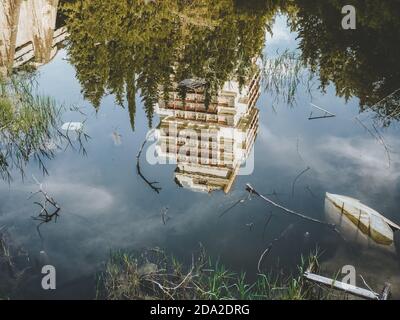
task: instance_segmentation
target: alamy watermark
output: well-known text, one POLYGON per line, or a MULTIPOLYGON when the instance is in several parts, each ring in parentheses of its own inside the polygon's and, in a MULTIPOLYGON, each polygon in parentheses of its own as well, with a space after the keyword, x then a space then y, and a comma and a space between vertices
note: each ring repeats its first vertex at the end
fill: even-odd
POLYGON ((342 20, 342 28, 345 30, 355 30, 356 28, 356 9, 354 6, 350 5, 347 5, 342 8, 342 14, 344 14, 345 15, 342 20))
POLYGON ((54 266, 50 265, 45 265, 44 267, 43 265, 41 272, 44 276, 42 279, 41 284, 43 290, 55 290, 56 288, 56 270, 54 266))
POLYGON ((254 170, 254 145, 255 135, 232 128, 223 128, 213 130, 205 129, 178 128, 177 123, 169 123, 168 125, 156 130, 150 131, 147 136, 147 141, 153 143, 147 148, 146 155, 146 160, 150 165, 171 164, 180 164, 191 165, 199 167, 214 167, 239 168, 236 175, 251 175, 254 170))

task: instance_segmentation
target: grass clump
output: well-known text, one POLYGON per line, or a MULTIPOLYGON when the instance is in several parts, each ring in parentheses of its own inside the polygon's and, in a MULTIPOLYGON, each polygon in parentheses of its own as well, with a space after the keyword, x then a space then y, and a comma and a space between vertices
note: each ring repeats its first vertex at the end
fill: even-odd
POLYGON ((168 255, 160 249, 152 249, 137 253, 128 253, 120 251, 112 253, 105 266, 105 270, 100 274, 98 279, 97 298, 111 300, 206 300, 282 300, 286 299, 293 300, 319 299, 324 298, 324 294, 304 281, 302 276, 304 268, 311 260, 315 261, 317 255, 312 255, 307 259, 302 259, 302 263, 299 267, 299 276, 274 276, 270 274, 259 274, 253 283, 249 283, 245 273, 237 274, 231 271, 217 261, 215 263, 201 250, 197 256, 192 255, 192 261, 189 267, 186 267, 174 257, 168 255))

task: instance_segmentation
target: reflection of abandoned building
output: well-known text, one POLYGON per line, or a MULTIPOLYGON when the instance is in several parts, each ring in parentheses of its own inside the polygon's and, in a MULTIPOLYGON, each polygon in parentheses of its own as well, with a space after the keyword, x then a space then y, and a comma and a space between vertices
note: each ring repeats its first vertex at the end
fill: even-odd
POLYGON ((47 63, 54 57, 57 52, 57 46, 66 38, 67 33, 65 28, 60 28, 56 30, 56 25, 58 0, 2 0, 0 4, 0 74, 5 74, 14 68, 17 68, 29 62, 36 66, 47 63))
POLYGON ((258 109, 254 106, 260 94, 259 89, 260 74, 258 70, 240 90, 238 81, 227 81, 216 97, 212 97, 211 102, 207 108, 204 102, 204 82, 197 80, 186 80, 178 85, 185 87, 186 95, 185 99, 176 91, 171 93, 169 102, 160 101, 157 107, 157 112, 162 119, 156 134, 158 140, 157 147, 157 153, 160 158, 177 163, 175 177, 178 184, 196 191, 210 192, 214 190, 224 190, 227 194, 231 188, 241 166, 247 159, 252 149, 258 130, 258 109))

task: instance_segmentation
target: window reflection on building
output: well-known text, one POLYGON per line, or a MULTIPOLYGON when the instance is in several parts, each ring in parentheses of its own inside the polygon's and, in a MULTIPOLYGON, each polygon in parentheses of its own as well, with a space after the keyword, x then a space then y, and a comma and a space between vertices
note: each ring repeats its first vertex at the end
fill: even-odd
POLYGON ((213 96, 207 107, 205 101, 205 92, 206 82, 198 79, 187 79, 176 85, 174 91, 169 94, 170 99, 166 102, 161 100, 156 107, 156 111, 161 120, 156 132, 157 144, 156 148, 158 157, 177 164, 175 172, 175 181, 182 187, 201 192, 211 192, 215 190, 223 190, 226 194, 230 191, 241 167, 246 161, 251 153, 258 131, 258 125, 259 111, 255 106, 260 93, 260 69, 256 66, 253 73, 241 88, 237 80, 227 81, 217 95, 213 96), (185 98, 180 92, 185 90, 185 98))
POLYGON ((2 0, 0 4, 0 74, 5 75, 14 68, 18 68, 28 63, 32 64, 35 67, 48 63, 56 54, 58 50, 58 45, 66 39, 67 33, 64 27, 56 29, 57 11, 59 0, 2 0))

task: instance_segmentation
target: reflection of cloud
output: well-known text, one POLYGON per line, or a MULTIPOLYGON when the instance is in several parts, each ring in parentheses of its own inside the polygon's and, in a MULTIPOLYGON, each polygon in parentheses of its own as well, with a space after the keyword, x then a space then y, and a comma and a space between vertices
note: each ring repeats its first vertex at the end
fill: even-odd
POLYGON ((79 210, 79 214, 85 215, 87 213, 102 213, 106 209, 111 207, 113 203, 113 195, 107 190, 103 188, 77 183, 67 183, 53 181, 46 183, 46 188, 51 191, 52 196, 56 199, 61 197, 65 202, 79 210))
MULTIPOLYGON (((377 140, 365 135, 360 135, 349 137, 340 137, 329 135, 321 135, 321 136, 301 140, 300 152, 305 161, 312 169, 321 183, 333 188, 355 183, 352 179, 365 185, 369 185, 373 184, 377 187, 387 188, 394 187, 400 177, 400 159, 398 153, 391 153, 391 166, 388 165, 388 159, 384 147, 377 140)), ((259 138, 262 146, 266 150, 257 150, 261 153, 268 154, 269 162, 276 166, 281 166, 287 169, 299 170, 299 167, 302 163, 296 148, 296 137, 290 136, 276 135, 264 126, 262 133, 259 138)), ((397 150, 400 146, 395 137, 388 135, 385 139, 387 144, 397 150)))
MULTIPOLYGON (((43 188, 61 206, 62 211, 67 211, 76 213, 80 215, 100 214, 104 212, 112 206, 114 201, 114 196, 107 190, 103 188, 79 183, 65 182, 61 182, 54 180, 50 180, 43 183, 43 188)), ((16 203, 20 202, 20 198, 25 199, 25 202, 30 204, 36 201, 40 202, 40 195, 35 196, 30 200, 26 200, 30 194, 37 191, 39 187, 35 184, 26 185, 23 184, 19 185, 13 185, 12 192, 16 200, 12 201, 16 203)))
POLYGON ((296 34, 291 32, 289 27, 287 25, 287 18, 282 15, 276 17, 274 25, 272 27, 272 37, 268 30, 266 32, 266 38, 267 48, 271 48, 274 51, 279 48, 286 48, 284 47, 295 49, 297 41, 296 40, 296 34))
MULTIPOLYGON (((388 159, 383 146, 374 139, 359 136, 357 137, 349 138, 329 137, 319 144, 317 147, 321 155, 324 159, 326 163, 331 163, 331 167, 333 161, 343 161, 350 165, 341 167, 341 171, 349 172, 355 168, 356 172, 350 172, 361 177, 366 176, 375 181, 384 183, 397 181, 400 176, 399 166, 400 162, 398 155, 392 155, 390 167, 389 166, 388 159)), ((391 137, 389 137, 392 146, 396 141, 391 137)))

